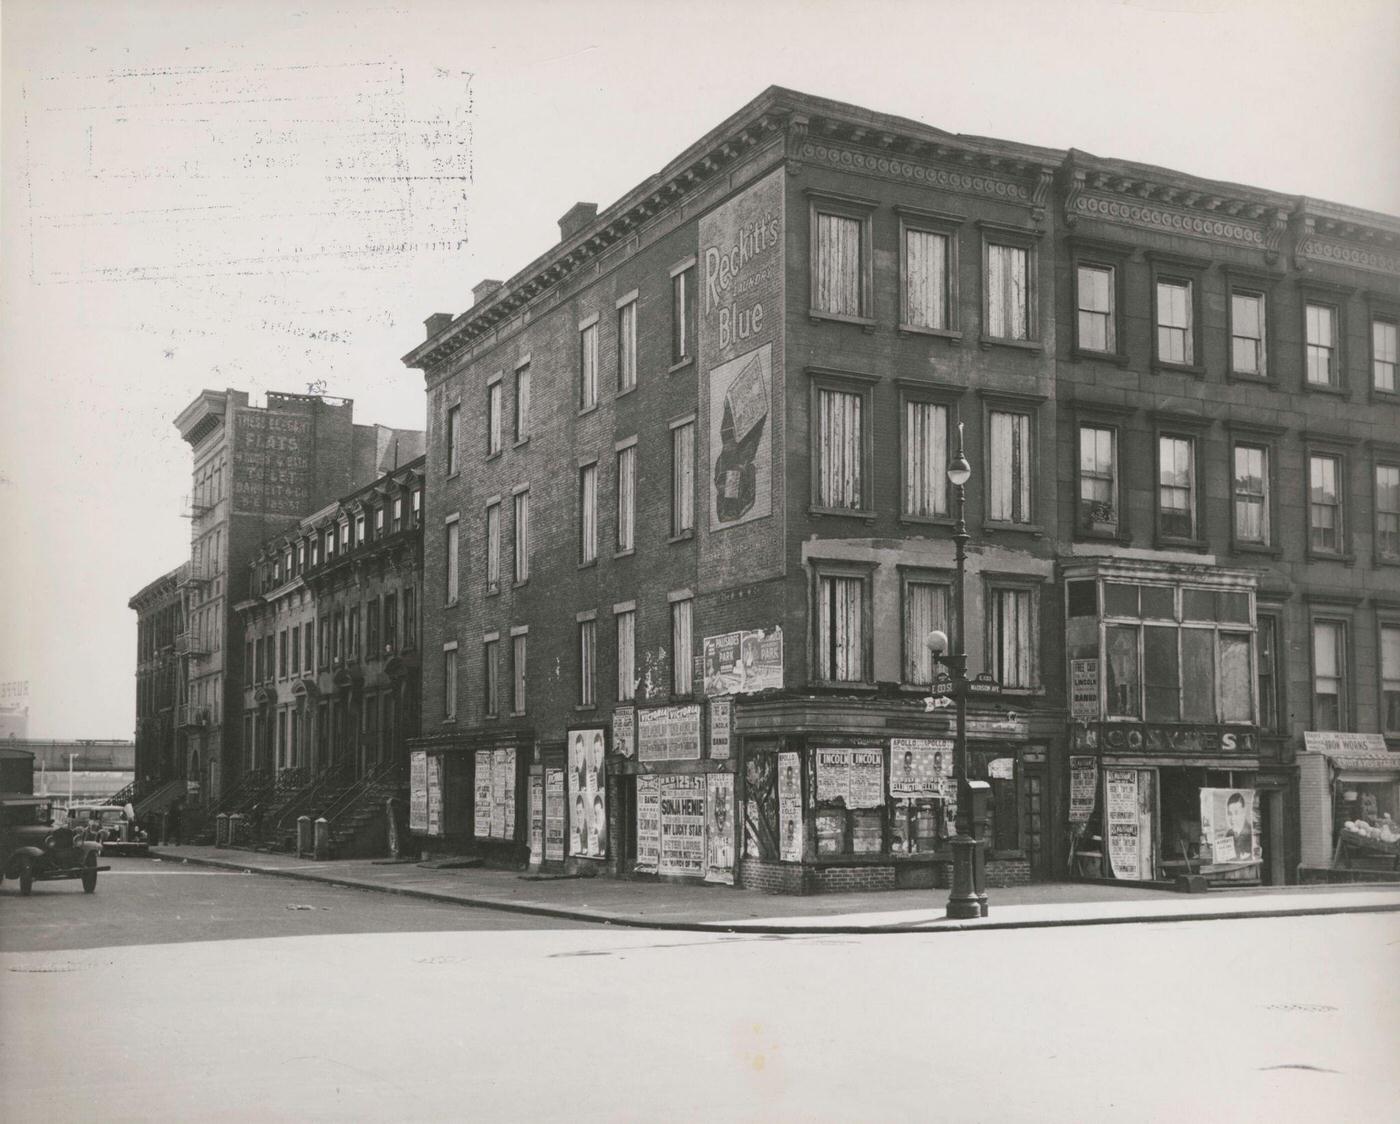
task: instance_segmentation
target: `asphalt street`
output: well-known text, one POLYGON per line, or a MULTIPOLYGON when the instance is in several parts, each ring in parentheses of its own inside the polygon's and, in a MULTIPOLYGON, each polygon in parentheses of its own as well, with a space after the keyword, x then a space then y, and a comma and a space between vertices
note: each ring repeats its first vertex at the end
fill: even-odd
POLYGON ((1400 1104, 1400 918, 1392 913, 931 934, 774 936, 651 932, 514 917, 373 894, 186 867, 115 874, 92 899, 61 885, 0 899, 0 1079, 6 1119, 68 1118, 102 1105, 103 1121, 462 1120, 852 1121, 1330 1120, 1400 1104), (107 940, 90 913, 106 906, 150 942, 164 929, 186 934, 163 944, 107 940), (47 926, 72 929, 66 945, 47 926))
POLYGON ((382 932, 481 929, 499 930, 571 927, 571 923, 436 903, 412 898, 136 857, 103 856, 113 869, 100 875, 96 894, 84 895, 78 881, 38 882, 29 898, 20 897, 17 883, 9 879, 0 884, 0 952, 71 949, 247 938, 382 932))

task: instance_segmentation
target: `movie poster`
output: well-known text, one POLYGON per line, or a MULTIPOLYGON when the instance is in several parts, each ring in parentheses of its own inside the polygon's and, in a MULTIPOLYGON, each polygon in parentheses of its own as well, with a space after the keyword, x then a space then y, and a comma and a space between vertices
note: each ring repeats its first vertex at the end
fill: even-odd
POLYGON ((1140 824, 1138 812, 1138 771, 1134 769, 1105 769, 1105 777, 1108 836, 1107 845, 1111 869, 1115 877, 1124 880, 1142 880, 1143 876, 1140 859, 1140 824))
POLYGON ((944 797, 951 777, 954 742, 950 739, 896 739, 891 740, 891 760, 889 778, 889 793, 892 797, 906 799, 935 799, 944 797))
POLYGON ((1070 770, 1069 819, 1070 823, 1086 823, 1091 816, 1096 803, 1097 785, 1097 759, 1092 756, 1071 756, 1069 760, 1070 770))
POLYGON ((613 744, 614 751, 623 757, 630 758, 634 756, 636 749, 636 708, 631 706, 618 706, 612 714, 613 744))
POLYGON ((700 760, 702 747, 701 724, 701 706, 697 703, 645 708, 638 713, 638 760, 646 762, 685 760, 700 760))
POLYGON ((735 860, 734 774, 726 773, 707 773, 707 795, 706 804, 707 826, 706 835, 707 857, 705 881, 734 885, 735 860))
POLYGON ((564 769, 551 768, 545 770, 545 839, 544 850, 545 860, 549 862, 563 862, 566 856, 566 785, 564 769))
POLYGON ((545 812, 544 779, 542 773, 534 772, 529 777, 529 814, 530 832, 529 836, 530 856, 530 865, 536 867, 543 861, 545 848, 545 812))
POLYGON ((1256 790, 1244 788, 1201 788, 1200 795, 1202 857, 1215 864, 1250 864, 1262 861, 1262 848, 1259 829, 1259 798, 1256 790))
POLYGON ((474 797, 474 838, 489 838, 492 833, 492 798, 493 764, 491 750, 478 750, 475 754, 474 797))
POLYGON ((602 727, 571 731, 568 742, 569 850, 571 855, 593 858, 605 858, 607 842, 606 813, 605 739, 602 727))
POLYGON ((803 818, 800 763, 799 754, 795 752, 783 752, 778 754, 778 782, 779 828, 780 833, 779 848, 780 859, 784 861, 801 861, 803 853, 803 818))
POLYGON ((636 796, 637 802, 637 856, 635 868, 638 872, 657 873, 660 851, 660 781, 657 775, 638 775, 637 780, 636 796))
POLYGON ((705 826, 705 777, 701 775, 661 775, 660 780, 660 848, 658 868, 659 874, 703 877, 706 867, 705 826))

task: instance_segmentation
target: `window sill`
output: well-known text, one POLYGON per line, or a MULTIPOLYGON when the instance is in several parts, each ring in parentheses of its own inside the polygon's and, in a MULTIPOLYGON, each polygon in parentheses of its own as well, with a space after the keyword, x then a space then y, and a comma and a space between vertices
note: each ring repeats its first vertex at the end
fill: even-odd
MULTIPOLYGON (((447 473, 444 477, 445 480, 453 480, 459 478, 462 470, 458 469, 447 473)), ((334 557, 333 555, 327 558, 327 562, 332 561, 334 557)))
POLYGON ((597 708, 596 704, 575 704, 573 708, 574 712, 595 712, 597 708))
POLYGON ((919 515, 904 513, 899 516, 899 522, 903 523, 930 526, 952 526, 956 523, 952 515, 919 515))
POLYGON ((902 323, 897 326, 896 332, 900 337, 914 335, 945 339, 955 344, 960 344, 963 338, 963 333, 959 330, 928 327, 902 323))
POLYGON ((501 590, 499 582, 488 583, 486 590, 486 596, 497 596, 500 594, 501 590))
POLYGON ((812 682, 815 687, 831 690, 853 691, 863 693, 875 694, 878 690, 877 684, 861 681, 831 681, 818 679, 812 682))
POLYGON ((1041 537, 1045 534, 1042 525, 1030 523, 1020 523, 988 520, 983 522, 982 529, 984 533, 1002 532, 1023 533, 1041 537))
POLYGON ((1304 379, 1301 387, 1305 392, 1331 395, 1341 397, 1345 397, 1348 393, 1347 388, 1337 384, 1326 384, 1314 383, 1304 379))
POLYGON ((1355 554, 1351 552, 1331 552, 1308 549, 1305 556, 1308 562, 1337 562, 1349 567, 1354 565, 1356 560, 1355 554))
POLYGON ((445 717, 440 724, 445 726, 450 725, 455 726, 457 722, 456 716, 445 717))
POLYGON ((489 452, 483 458, 486 463, 500 458, 504 450, 499 448, 489 452))
POLYGON ((444 610, 455 609, 460 605, 460 599, 445 602, 442 606, 444 610))
POLYGON ((1177 374, 1195 378, 1204 378, 1206 372, 1204 366, 1199 364, 1182 364, 1153 360, 1152 369, 1155 374, 1177 374))
POLYGON ((527 712, 523 710, 518 711, 512 711, 509 715, 510 718, 521 718, 525 717, 527 712))
POLYGON ((1375 566, 1400 567, 1400 556, 1388 556, 1376 555, 1375 560, 1375 566))
POLYGON ((620 559, 634 556, 636 552, 634 547, 629 547, 629 548, 618 550, 613 555, 614 559, 620 559))
POLYGON ((633 382, 633 384, 624 388, 620 388, 616 391, 615 398, 616 399, 624 397, 633 393, 637 390, 637 384, 633 382))
POLYGON ((1394 405, 1400 401, 1400 393, 1379 388, 1373 386, 1369 392, 1369 397, 1372 402, 1378 402, 1390 405, 1394 405))
POLYGON ((527 435, 527 436, 515 439, 511 448, 517 449, 521 448, 528 444, 531 438, 527 435))
POLYGON ((876 512, 861 509, 831 508, 812 505, 814 506, 809 506, 808 513, 813 516, 823 516, 842 517, 868 521, 873 521, 876 517, 876 512))
POLYGON ((1125 353, 1117 352, 1105 352, 1082 348, 1077 346, 1072 349, 1072 357, 1077 360, 1087 360, 1101 362, 1125 368, 1129 363, 1129 358, 1125 353))
POLYGON ((519 589, 528 585, 530 580, 526 578, 524 579, 517 580, 512 583, 512 589, 519 589))
POLYGON ((860 326, 868 334, 873 334, 876 322, 873 318, 828 312, 812 308, 809 311, 809 320, 814 324, 824 321, 849 324, 860 326))
POLYGON ((588 406, 580 407, 577 412, 577 416, 581 417, 596 412, 598 409, 598 403, 596 402, 588 406))
POLYGON ((1232 552, 1242 554, 1251 554, 1260 556, 1277 558, 1282 556, 1282 551, 1280 547, 1268 544, 1232 541, 1231 546, 1232 552))
POLYGON ((1000 347, 1027 352, 1039 353, 1045 349, 1042 342, 1038 340, 1024 340, 984 336, 979 337, 979 345, 984 351, 994 347, 1000 347))
POLYGON ((695 361, 693 356, 689 356, 681 359, 671 364, 666 371, 668 375, 676 373, 686 368, 693 366, 695 361))
POLYGON ((693 541, 695 538, 695 532, 692 528, 671 536, 667 540, 668 544, 678 544, 693 541))
POLYGON ((582 561, 577 564, 577 569, 580 570, 591 569, 596 567, 598 563, 596 557, 586 561, 582 561))
POLYGON ((1081 528, 1075 528, 1074 541, 1101 542, 1123 544, 1131 544, 1131 536, 1125 527, 1114 530, 1081 528))
POLYGON ((1257 385, 1274 386, 1274 381, 1266 374, 1258 374, 1229 370, 1227 374, 1227 379, 1232 382, 1237 382, 1257 385))
POLYGON ((1208 545, 1204 540, 1166 536, 1158 534, 1154 541, 1154 549, 1167 550, 1180 550, 1204 553, 1208 551, 1208 545))

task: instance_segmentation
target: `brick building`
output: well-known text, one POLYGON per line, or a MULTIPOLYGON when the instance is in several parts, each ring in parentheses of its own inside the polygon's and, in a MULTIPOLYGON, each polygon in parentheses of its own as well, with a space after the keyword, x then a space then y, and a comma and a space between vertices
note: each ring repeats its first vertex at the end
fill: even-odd
POLYGON ((183 578, 187 593, 185 630, 177 639, 177 652, 188 660, 188 685, 178 721, 186 736, 184 774, 192 784, 190 801, 212 808, 252 765, 251 750, 242 739, 243 645, 239 619, 231 607, 245 596, 249 560, 265 540, 314 511, 422 453, 422 432, 354 423, 352 401, 318 396, 268 392, 266 406, 251 406, 246 392, 205 390, 179 414, 175 423, 192 451, 192 491, 184 513, 192 522, 191 559, 183 578))
POLYGON ((1139 880, 1207 864, 1228 835, 1210 800, 1250 793, 1250 838, 1263 844, 1221 876, 1291 880, 1300 854, 1296 753, 1304 731, 1355 730, 1400 737, 1400 418, 1394 373, 1400 220, 1370 212, 1069 152, 948 133, 913 122, 772 87, 605 211, 579 203, 560 220, 560 242, 505 283, 482 282, 467 313, 434 315, 406 364, 424 370, 427 395, 423 729, 414 828, 439 845, 623 873, 693 876, 789 891, 928 884, 940 876, 950 822, 951 717, 924 707, 936 671, 924 643, 953 605, 952 507, 944 468, 961 435, 974 474, 969 484, 968 669, 986 677, 968 712, 970 771, 993 787, 989 868, 994 882, 1107 872, 1139 880))
POLYGON ((176 640, 184 631, 187 562, 182 564, 149 584, 130 599, 129 606, 137 615, 135 774, 138 787, 146 787, 145 782, 184 780, 184 731, 178 720, 187 684, 186 658, 176 653, 176 640))

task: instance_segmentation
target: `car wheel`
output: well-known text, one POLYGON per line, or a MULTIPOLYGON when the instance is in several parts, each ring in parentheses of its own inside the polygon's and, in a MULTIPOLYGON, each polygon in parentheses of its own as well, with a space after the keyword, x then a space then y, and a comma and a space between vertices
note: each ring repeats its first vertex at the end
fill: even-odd
POLYGON ((98 872, 97 867, 97 853, 89 852, 85 859, 81 876, 82 888, 85 893, 93 893, 97 885, 98 872))
POLYGON ((27 856, 20 861, 18 877, 20 895, 27 896, 31 893, 34 880, 33 861, 27 856))

